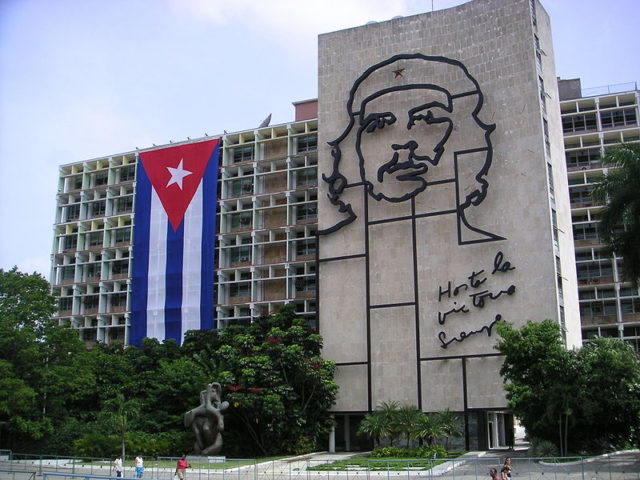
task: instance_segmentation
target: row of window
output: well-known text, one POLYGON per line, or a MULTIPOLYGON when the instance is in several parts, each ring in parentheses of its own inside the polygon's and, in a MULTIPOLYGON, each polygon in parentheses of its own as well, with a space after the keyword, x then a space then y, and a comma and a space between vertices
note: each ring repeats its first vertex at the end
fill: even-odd
MULTIPOLYGON (((255 146, 251 144, 244 146, 238 146, 233 148, 233 163, 247 162, 255 160, 255 146)), ((297 153, 302 153, 317 150, 317 134, 312 135, 297 137, 297 153)))
MULTIPOLYGON (((135 165, 128 165, 115 170, 114 184, 122 183, 132 181, 135 179, 135 165)), ((108 171, 104 170, 89 174, 89 178, 87 188, 92 188, 102 186, 108 184, 108 171)), ((79 174, 68 178, 66 191, 81 190, 83 187, 83 174, 79 174)))
MULTIPOLYGON (((600 118, 601 128, 606 128, 632 126, 638 124, 636 108, 624 109, 600 112, 600 118)), ((598 129, 596 112, 577 115, 567 116, 563 116, 562 121, 563 129, 564 133, 573 133, 583 131, 594 130, 598 129)))

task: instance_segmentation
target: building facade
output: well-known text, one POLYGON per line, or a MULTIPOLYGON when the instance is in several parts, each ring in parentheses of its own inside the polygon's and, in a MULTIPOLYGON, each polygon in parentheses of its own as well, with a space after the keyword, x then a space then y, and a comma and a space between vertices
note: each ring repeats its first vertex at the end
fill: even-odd
MULTIPOLYGON (((297 102, 294 122, 221 135, 215 261, 215 329, 268 314, 289 303, 323 333, 325 357, 337 362, 341 389, 336 407, 336 449, 356 449, 359 441, 355 434, 359 419, 385 400, 414 405, 427 412, 449 409, 464 416, 468 448, 491 448, 509 445, 509 417, 498 371, 501 360, 493 349, 495 321, 502 319, 520 325, 529 320, 553 319, 560 324, 568 346, 574 346, 596 335, 621 337, 640 348, 640 296, 620 276, 620 258, 605 258, 597 234, 597 206, 589 196, 591 185, 606 172, 598 160, 609 144, 640 141, 637 87, 621 92, 583 95, 578 80, 556 82, 549 19, 537 0, 476 0, 451 9, 368 25, 320 36, 318 100, 297 102)), ((60 166, 50 282, 59 302, 56 322, 78 329, 84 342, 131 342, 132 261, 136 186, 140 155, 164 145, 60 166)))
POLYGON ((636 84, 624 84, 589 90, 583 93, 580 79, 559 80, 565 152, 567 165, 576 259, 582 333, 584 343, 595 336, 621 338, 630 343, 636 351, 640 351, 640 299, 638 290, 622 279, 622 258, 606 255, 598 230, 598 214, 603 207, 591 199, 591 188, 608 172, 601 162, 601 158, 607 148, 622 143, 640 142, 639 112, 638 108, 640 95, 636 84))
POLYGON ((503 359, 495 351, 495 324, 502 319, 520 327, 528 320, 552 319, 560 324, 568 346, 580 345, 579 315, 561 122, 549 18, 536 0, 476 0, 453 8, 320 35, 319 46, 319 170, 323 180, 319 185, 319 323, 324 342, 323 356, 338 363, 336 378, 340 388, 335 408, 338 425, 337 446, 350 449, 351 435, 360 417, 384 402, 412 405, 427 413, 449 409, 463 415, 467 450, 509 446, 510 418, 499 370, 503 359))
MULTIPOLYGON (((218 183, 218 196, 216 264, 216 299, 216 328, 275 312, 280 305, 294 303, 299 314, 315 322, 315 239, 317 208, 317 102, 313 100, 295 103, 297 121, 287 124, 258 128, 222 136, 218 183)), ((51 272, 52 292, 58 296, 57 323, 79 329, 80 337, 87 343, 120 341, 129 344, 131 335, 132 275, 133 230, 137 173, 140 154, 169 147, 167 145, 60 166, 51 272)), ((172 145, 177 146, 206 140, 197 139, 172 145)))

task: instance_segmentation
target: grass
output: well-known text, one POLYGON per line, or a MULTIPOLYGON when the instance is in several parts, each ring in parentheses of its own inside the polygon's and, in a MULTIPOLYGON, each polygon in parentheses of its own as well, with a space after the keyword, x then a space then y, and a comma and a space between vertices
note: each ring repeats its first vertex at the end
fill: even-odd
MULTIPOLYGON (((427 470, 432 468, 447 461, 447 459, 438 459, 434 460, 425 458, 420 458, 416 459, 395 457, 381 458, 373 458, 369 456, 363 456, 361 457, 353 457, 348 459, 310 467, 307 469, 314 471, 348 471, 353 470, 390 471, 419 470, 427 470)), ((457 458, 461 453, 450 453, 449 458, 457 458)))

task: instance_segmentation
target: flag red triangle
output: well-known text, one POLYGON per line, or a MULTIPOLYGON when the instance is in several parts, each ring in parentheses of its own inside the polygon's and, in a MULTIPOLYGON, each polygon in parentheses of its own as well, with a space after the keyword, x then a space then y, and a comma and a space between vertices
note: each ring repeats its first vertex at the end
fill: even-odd
POLYGON ((140 160, 145 171, 166 212, 174 231, 178 229, 191 202, 200 184, 214 150, 218 145, 219 139, 209 141, 187 144, 140 153, 140 160))

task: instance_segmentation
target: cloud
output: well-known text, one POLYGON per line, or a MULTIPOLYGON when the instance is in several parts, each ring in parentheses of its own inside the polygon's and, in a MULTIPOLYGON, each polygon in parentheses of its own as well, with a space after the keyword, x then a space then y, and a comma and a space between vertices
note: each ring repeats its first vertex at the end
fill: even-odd
POLYGON ((384 21, 398 15, 406 15, 410 13, 408 2, 404 0, 325 0, 321 2, 294 2, 287 0, 277 0, 258 2, 254 0, 173 0, 172 7, 177 11, 188 14, 217 26, 232 26, 234 22, 250 27, 252 31, 281 43, 292 51, 308 50, 311 41, 315 50, 316 38, 318 34, 364 24, 370 21, 384 21))

